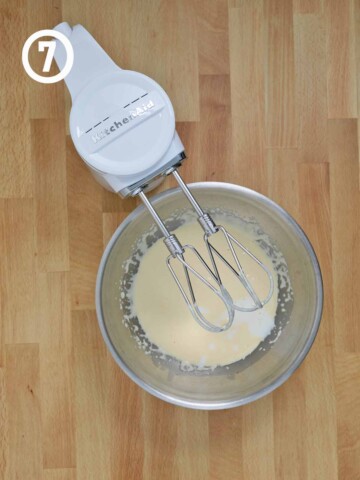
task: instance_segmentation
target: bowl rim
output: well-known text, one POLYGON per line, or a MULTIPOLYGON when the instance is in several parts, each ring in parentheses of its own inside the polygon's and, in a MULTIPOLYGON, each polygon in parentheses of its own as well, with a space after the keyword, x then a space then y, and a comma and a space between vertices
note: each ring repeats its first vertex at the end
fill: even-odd
MULTIPOLYGON (((305 232, 290 214, 278 204, 263 194, 243 186, 222 182, 198 182, 187 185, 193 190, 221 189, 245 194, 249 197, 264 203, 282 217, 287 223, 291 225, 302 242, 310 258, 315 277, 316 291, 316 305, 313 324, 311 330, 304 346, 285 372, 260 390, 240 399, 228 400, 215 400, 211 401, 205 400, 191 400, 185 397, 170 394, 160 389, 150 386, 136 374, 132 370, 118 353, 113 344, 105 324, 101 303, 102 281, 107 262, 111 252, 120 235, 131 222, 147 208, 141 204, 129 214, 121 223, 113 234, 104 251, 99 266, 96 281, 95 298, 96 310, 99 327, 104 340, 113 358, 119 367, 138 385, 149 393, 169 403, 188 408, 204 410, 218 410, 238 407, 254 401, 270 393, 280 386, 291 376, 304 360, 314 342, 320 325, 323 307, 323 284, 320 266, 314 250, 305 232)), ((151 201, 154 205, 182 190, 178 187, 169 189, 150 197, 151 201)))

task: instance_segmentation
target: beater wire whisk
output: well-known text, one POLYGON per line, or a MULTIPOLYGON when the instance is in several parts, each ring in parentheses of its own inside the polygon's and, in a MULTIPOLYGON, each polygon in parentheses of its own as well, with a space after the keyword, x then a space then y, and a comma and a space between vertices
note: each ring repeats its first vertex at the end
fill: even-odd
POLYGON ((274 289, 274 280, 268 268, 242 244, 236 239, 222 226, 216 225, 210 215, 204 212, 192 194, 175 167, 171 167, 165 174, 173 174, 183 192, 190 202, 197 214, 199 222, 204 231, 204 238, 211 261, 213 272, 220 287, 224 287, 223 286, 216 258, 222 262, 238 279, 249 295, 252 300, 253 304, 249 306, 237 304, 233 302, 233 308, 238 311, 249 312, 255 311, 262 308, 271 299, 274 289), (234 243, 258 265, 267 275, 269 282, 269 290, 267 296, 261 301, 245 273, 234 248, 234 243), (236 266, 236 270, 214 246, 210 241, 210 237, 218 233, 223 233, 236 266))
POLYGON ((234 317, 234 312, 232 298, 222 284, 219 282, 217 277, 194 246, 188 244, 183 246, 174 234, 171 234, 144 193, 141 188, 133 193, 139 196, 152 216, 164 237, 164 242, 170 253, 166 260, 167 265, 188 307, 195 320, 205 329, 212 332, 220 332, 226 330, 231 327, 234 317), (190 273, 203 284, 222 301, 225 306, 227 314, 227 320, 225 324, 221 326, 215 325, 208 320, 201 311, 196 299, 195 293, 190 276, 190 273), (184 257, 190 254, 194 256, 195 261, 199 261, 201 265, 214 281, 214 285, 212 284, 191 265, 184 257), (177 260, 183 267, 186 280, 187 292, 171 264, 177 260))

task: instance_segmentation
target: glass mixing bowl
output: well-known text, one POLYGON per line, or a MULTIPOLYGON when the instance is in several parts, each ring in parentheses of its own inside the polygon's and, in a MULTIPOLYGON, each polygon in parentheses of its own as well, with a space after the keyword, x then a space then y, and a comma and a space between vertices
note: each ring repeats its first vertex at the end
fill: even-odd
MULTIPOLYGON (((203 409, 221 409, 239 406, 255 400, 269 393, 286 381, 304 359, 314 340, 320 323, 323 299, 321 273, 316 256, 310 243, 303 231, 287 212, 268 198, 254 191, 236 185, 212 182, 190 184, 192 192, 206 211, 237 212, 240 217, 249 218, 270 237, 272 246, 280 251, 286 261, 293 294, 290 302, 281 308, 279 303, 273 332, 246 358, 228 366, 205 371, 184 369, 174 358, 149 352, 140 348, 136 340, 136 331, 129 322, 123 322, 124 314, 120 307, 122 297, 119 285, 126 284, 129 273, 129 261, 136 248, 136 241, 152 228, 153 221, 147 210, 142 205, 133 211, 117 229, 104 252, 98 272, 96 292, 96 304, 98 320, 103 337, 114 359, 130 378, 147 391, 163 400, 185 407, 203 409)), ((157 195, 150 200, 163 220, 169 219, 171 228, 177 227, 173 213, 190 210, 188 201, 179 189, 171 189, 157 195)), ((137 323, 136 317, 131 321, 137 323)), ((153 234, 152 241, 157 239, 153 234)))

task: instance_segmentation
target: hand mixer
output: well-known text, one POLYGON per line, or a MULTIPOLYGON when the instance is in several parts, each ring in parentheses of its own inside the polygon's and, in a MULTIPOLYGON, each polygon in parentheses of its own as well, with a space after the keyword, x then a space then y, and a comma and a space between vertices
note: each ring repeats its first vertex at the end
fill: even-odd
MULTIPOLYGON (((107 189, 124 197, 139 195, 164 237, 164 242, 169 251, 166 263, 194 319, 204 328, 212 332, 221 332, 231 327, 235 311, 254 311, 263 307, 271 298, 274 287, 274 281, 267 267, 223 227, 215 224, 209 214, 204 212, 177 171, 186 157, 182 143, 175 129, 175 119, 173 107, 165 91, 152 79, 138 72, 123 70, 115 64, 90 34, 80 24, 72 27, 65 22, 54 28, 69 37, 74 50, 74 64, 65 81, 72 97, 72 107, 70 115, 70 133, 76 149, 96 179, 107 189), (204 231, 204 239, 210 259, 210 267, 194 246, 181 244, 176 236, 169 231, 147 197, 146 192, 156 187, 170 173, 174 176, 198 216, 198 221, 204 231), (223 302, 226 313, 226 322, 221 325, 216 325, 207 319, 198 304, 192 280, 197 279, 223 302), (269 281, 269 290, 265 299, 261 300, 247 277, 236 254, 235 246, 251 258, 267 274, 269 281), (251 304, 236 304, 223 284, 219 271, 219 262, 226 266, 248 293, 251 304), (234 262, 228 261, 211 242, 213 235, 224 235, 234 262), (183 268, 185 283, 180 279, 173 266, 173 262, 179 262, 183 268), (200 271, 208 274, 207 279, 200 271)), ((55 60, 61 70, 66 62, 66 53, 62 44, 56 40, 55 60)))

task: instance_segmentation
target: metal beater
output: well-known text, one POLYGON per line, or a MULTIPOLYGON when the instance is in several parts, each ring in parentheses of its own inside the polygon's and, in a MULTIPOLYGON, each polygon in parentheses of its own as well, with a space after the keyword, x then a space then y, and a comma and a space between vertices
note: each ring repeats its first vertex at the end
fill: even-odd
POLYGON ((160 230, 164 236, 164 242, 170 253, 166 260, 167 265, 187 305, 191 313, 200 326, 209 331, 216 332, 221 332, 231 327, 234 317, 233 303, 231 297, 214 273, 194 246, 188 244, 183 246, 175 235, 171 234, 159 216, 149 200, 143 190, 139 189, 133 193, 139 196, 150 213, 160 230), (200 310, 192 284, 190 277, 190 272, 217 296, 225 305, 227 312, 227 321, 225 325, 219 327, 208 321, 200 310), (213 285, 198 272, 185 258, 186 253, 192 253, 219 287, 217 288, 213 285), (187 293, 172 265, 175 260, 180 262, 184 269, 188 292, 187 293))

